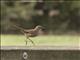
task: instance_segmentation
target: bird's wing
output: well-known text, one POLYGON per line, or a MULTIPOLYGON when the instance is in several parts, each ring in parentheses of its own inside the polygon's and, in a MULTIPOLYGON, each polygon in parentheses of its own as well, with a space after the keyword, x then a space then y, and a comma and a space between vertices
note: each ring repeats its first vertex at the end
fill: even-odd
POLYGON ((25 29, 24 32, 29 33, 33 33, 34 31, 34 29, 27 29, 29 30, 25 29))

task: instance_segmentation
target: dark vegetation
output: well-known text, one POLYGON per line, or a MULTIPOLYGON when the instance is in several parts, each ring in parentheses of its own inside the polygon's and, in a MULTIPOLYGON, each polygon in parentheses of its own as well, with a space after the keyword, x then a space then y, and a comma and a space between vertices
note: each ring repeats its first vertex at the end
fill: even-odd
POLYGON ((0 1, 1 3, 1 18, 0 16, 1 20, 0 18, 1 24, 0 22, 1 28, 1 33, 3 34, 7 34, 5 33, 10 34, 11 32, 11 34, 15 33, 18 34, 20 33, 16 28, 12 27, 12 23, 16 24, 18 26, 29 29, 29 28, 33 28, 37 25, 41 25, 45 27, 45 31, 49 33, 58 33, 56 34, 63 33, 79 33, 80 31, 80 1, 78 0, 70 0, 72 1, 64 0, 43 0, 41 1, 43 2, 38 2, 42 0, 40 0, 39 1, 37 0, 28 0, 30 1, 26 0, 28 1, 18 0, 19 1, 15 0, 2 0, 0 1), (34 2, 35 1, 37 2, 34 2))

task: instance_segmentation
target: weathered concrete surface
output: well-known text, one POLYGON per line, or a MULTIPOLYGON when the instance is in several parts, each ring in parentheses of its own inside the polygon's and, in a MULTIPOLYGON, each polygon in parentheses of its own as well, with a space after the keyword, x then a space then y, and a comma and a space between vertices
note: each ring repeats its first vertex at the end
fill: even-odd
POLYGON ((80 50, 80 47, 78 46, 1 46, 1 50, 80 50))
POLYGON ((52 48, 51 50, 49 47, 48 48, 44 47, 44 48, 42 47, 42 48, 40 47, 40 48, 38 47, 39 49, 36 48, 32 48, 30 49, 29 47, 23 47, 21 48, 21 47, 13 47, 10 49, 10 47, 8 47, 6 48, 6 47, 1 48, 1 55, 0 56, 1 57, 1 60, 23 60, 23 59, 22 57, 24 52, 27 52, 28 55, 28 59, 27 60, 80 60, 80 50, 77 49, 74 49, 73 50, 69 48, 69 49, 56 49, 56 48, 52 48), (41 49, 40 48, 41 48, 41 49), (43 48, 43 49, 42 48, 43 48), (46 50, 47 49, 47 50, 46 50))

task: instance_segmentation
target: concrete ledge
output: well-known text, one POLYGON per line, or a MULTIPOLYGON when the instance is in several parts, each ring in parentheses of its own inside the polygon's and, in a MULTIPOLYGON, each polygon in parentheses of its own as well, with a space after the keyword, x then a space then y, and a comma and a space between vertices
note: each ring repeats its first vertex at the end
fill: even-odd
POLYGON ((1 46, 1 50, 80 50, 80 47, 76 46, 1 46))
POLYGON ((27 58, 26 60, 80 60, 80 48, 78 47, 64 46, 1 46, 1 56, 0 54, 1 60, 25 60, 23 57, 24 52, 28 54, 27 55, 26 54, 27 58))

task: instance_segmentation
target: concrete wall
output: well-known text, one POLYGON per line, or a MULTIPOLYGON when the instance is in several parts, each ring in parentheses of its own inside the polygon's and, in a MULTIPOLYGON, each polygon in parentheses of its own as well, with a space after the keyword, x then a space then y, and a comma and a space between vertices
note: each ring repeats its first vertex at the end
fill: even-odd
POLYGON ((69 50, 71 51, 67 50, 69 51, 65 50, 67 51, 63 50, 58 51, 60 50, 52 50, 54 51, 50 50, 52 51, 48 50, 49 51, 45 50, 47 51, 41 50, 30 50, 32 51, 28 50, 2 50, 1 53, 1 60, 24 60, 22 57, 24 52, 27 52, 28 56, 28 59, 26 60, 80 60, 80 51, 75 51, 75 50, 73 51, 69 50))

